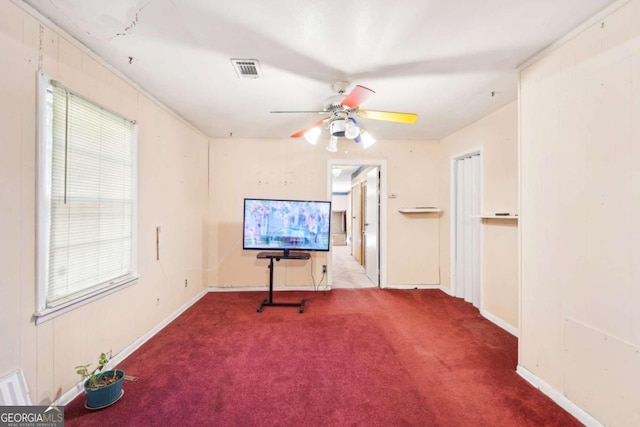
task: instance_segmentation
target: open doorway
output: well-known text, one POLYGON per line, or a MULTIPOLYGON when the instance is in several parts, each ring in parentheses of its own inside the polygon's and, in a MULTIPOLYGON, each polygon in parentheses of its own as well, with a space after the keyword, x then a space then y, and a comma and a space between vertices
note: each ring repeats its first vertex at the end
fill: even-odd
POLYGON ((332 245, 328 263, 328 283, 332 288, 385 287, 386 283, 386 182, 384 161, 360 161, 330 160, 328 174, 328 194, 332 201, 332 245))

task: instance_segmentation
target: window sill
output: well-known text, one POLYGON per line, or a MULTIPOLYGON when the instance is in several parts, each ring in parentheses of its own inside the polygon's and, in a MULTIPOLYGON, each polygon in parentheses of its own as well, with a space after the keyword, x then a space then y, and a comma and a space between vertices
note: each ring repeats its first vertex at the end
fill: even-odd
POLYGON ((133 276, 113 286, 90 293, 51 308, 47 308, 35 313, 34 312, 35 324, 38 325, 90 303, 116 292, 138 282, 139 276, 133 276))

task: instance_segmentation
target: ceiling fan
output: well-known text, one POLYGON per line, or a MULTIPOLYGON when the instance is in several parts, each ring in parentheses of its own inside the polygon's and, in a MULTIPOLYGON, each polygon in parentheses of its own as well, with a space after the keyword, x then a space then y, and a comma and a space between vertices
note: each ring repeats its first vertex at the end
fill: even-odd
POLYGON ((317 111, 271 111, 271 113, 306 113, 323 114, 325 117, 292 134, 291 138, 298 138, 304 136, 306 140, 312 144, 316 144, 324 126, 329 129, 331 138, 326 150, 337 152, 337 137, 343 137, 362 143, 365 149, 376 141, 369 133, 359 127, 357 119, 368 119, 410 124, 416 123, 418 114, 360 109, 359 105, 376 92, 361 85, 356 85, 349 94, 345 95, 349 82, 335 82, 332 87, 339 94, 329 97, 324 103, 324 109, 317 111))

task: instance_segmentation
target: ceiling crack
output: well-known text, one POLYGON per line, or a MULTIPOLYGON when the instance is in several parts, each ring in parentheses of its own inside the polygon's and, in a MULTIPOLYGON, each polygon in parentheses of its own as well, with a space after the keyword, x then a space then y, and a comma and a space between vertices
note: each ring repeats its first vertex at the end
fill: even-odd
POLYGON ((117 33, 113 36, 108 39, 110 41, 115 38, 121 36, 128 36, 131 31, 139 22, 139 13, 148 6, 151 2, 151 0, 144 5, 138 9, 134 16, 134 18, 132 22, 126 27, 125 27, 123 32, 119 32, 117 33))

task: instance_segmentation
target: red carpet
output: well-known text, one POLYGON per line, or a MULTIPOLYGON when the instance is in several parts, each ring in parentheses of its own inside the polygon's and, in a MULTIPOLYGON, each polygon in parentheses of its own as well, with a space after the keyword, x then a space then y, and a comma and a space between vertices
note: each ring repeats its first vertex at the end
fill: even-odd
POLYGON ((65 426, 76 426, 323 426, 569 426, 581 424, 515 373, 517 362, 517 339, 485 319, 470 305, 436 290, 380 290, 376 288, 315 293, 291 292, 276 293, 273 300, 285 302, 307 297, 305 314, 292 307, 265 307, 263 313, 256 313, 256 307, 267 292, 209 293, 118 366, 128 374, 139 377, 138 382, 124 382, 125 396, 111 407, 96 411, 83 408, 83 395, 65 407, 65 426))

